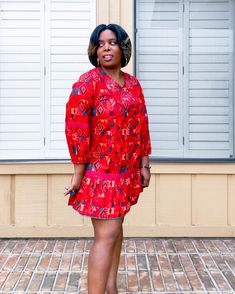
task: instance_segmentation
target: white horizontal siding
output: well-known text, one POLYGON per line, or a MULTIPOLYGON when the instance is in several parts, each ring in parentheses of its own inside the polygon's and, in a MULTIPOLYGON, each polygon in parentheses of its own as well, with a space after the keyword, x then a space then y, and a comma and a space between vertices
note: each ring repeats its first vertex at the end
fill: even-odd
POLYGON ((91 32, 95 26, 95 0, 79 0, 77 1, 51 1, 47 6, 47 23, 46 23, 48 34, 46 45, 47 49, 46 62, 47 71, 46 94, 46 157, 53 157, 67 158, 69 157, 65 140, 64 130, 65 110, 65 106, 71 91, 72 84, 77 80, 80 75, 92 67, 88 59, 87 53, 87 49, 91 32))
POLYGON ((137 1, 137 37, 136 56, 137 76, 143 88, 147 105, 149 117, 153 155, 158 156, 182 156, 181 134, 182 128, 181 129, 180 97, 181 85, 180 68, 181 58, 180 54, 181 48, 180 31, 182 15, 182 8, 179 1, 137 1))
POLYGON ((232 26, 232 12, 231 14, 232 1, 203 1, 189 0, 187 7, 188 8, 189 48, 188 83, 188 127, 186 156, 191 157, 198 156, 200 150, 201 157, 229 157, 233 152, 233 127, 232 122, 233 94, 232 85, 233 57, 231 53, 233 51, 232 26))
POLYGON ((209 98, 200 98, 196 97, 198 98, 190 98, 190 106, 204 106, 202 107, 209 106, 213 107, 216 106, 220 107, 223 106, 229 106, 229 100, 226 98, 217 98, 213 97, 213 99, 209 98))
POLYGON ((36 0, 10 0, 1 2, 0 58, 0 141, 0 159, 49 158, 69 158, 64 134, 65 106, 71 91, 72 84, 76 81, 81 74, 91 68, 87 55, 87 48, 91 31, 95 26, 95 0, 58 1, 36 0))
POLYGON ((37 3, 40 1, 36 0, 1 0, 1 5, 5 3, 7 4, 11 3, 15 4, 13 3, 17 3, 17 6, 20 2, 20 5, 24 2, 28 3, 27 4, 27 6, 29 2, 33 3, 37 3))
POLYGON ((1 1, 0 59, 0 85, 1 91, 0 96, 0 159, 12 159, 42 157, 43 153, 42 147, 43 137, 43 127, 42 125, 43 117, 41 109, 41 92, 43 87, 41 79, 41 71, 42 67, 41 63, 43 50, 41 46, 42 42, 41 24, 42 12, 41 2, 39 1, 1 1))
POLYGON ((146 1, 138 0, 137 5, 137 46, 136 59, 137 75, 144 89, 150 121, 150 127, 153 150, 153 156, 163 157, 228 158, 233 154, 233 80, 233 29, 232 0, 212 0, 146 1), (183 76, 181 69, 184 65, 185 72, 183 76), (184 146, 181 140, 184 136, 184 146), (185 8, 183 13, 183 3, 185 8))
POLYGON ((21 123, 16 125, 12 125, 7 123, 5 124, 1 124, 1 130, 3 131, 3 135, 4 137, 5 133, 13 133, 17 132, 22 133, 24 131, 28 132, 25 134, 32 132, 39 132, 40 130, 40 126, 37 124, 29 123, 31 124, 21 123))
POLYGON ((161 12, 159 11, 169 12, 178 11, 178 4, 176 1, 175 3, 173 2, 168 3, 167 1, 161 2, 159 1, 156 5, 156 1, 148 1, 147 5, 146 2, 147 1, 139 1, 138 11, 142 14, 142 12, 161 12))

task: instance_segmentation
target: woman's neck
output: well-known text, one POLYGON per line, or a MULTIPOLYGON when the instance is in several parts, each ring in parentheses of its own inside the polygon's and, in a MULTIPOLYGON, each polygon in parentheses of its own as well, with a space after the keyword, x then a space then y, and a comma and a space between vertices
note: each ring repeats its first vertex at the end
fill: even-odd
POLYGON ((122 72, 120 67, 118 68, 112 69, 101 67, 104 72, 109 76, 115 80, 119 81, 122 80, 123 76, 123 72, 122 72))

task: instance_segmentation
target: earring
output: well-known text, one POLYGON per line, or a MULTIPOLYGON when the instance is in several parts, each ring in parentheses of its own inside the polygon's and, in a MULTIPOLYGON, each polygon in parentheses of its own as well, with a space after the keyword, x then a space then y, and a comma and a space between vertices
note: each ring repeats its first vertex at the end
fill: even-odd
POLYGON ((124 55, 125 62, 124 66, 126 66, 128 63, 128 58, 124 55))
POLYGON ((97 59, 97 64, 99 68, 100 66, 100 62, 98 57, 97 59))

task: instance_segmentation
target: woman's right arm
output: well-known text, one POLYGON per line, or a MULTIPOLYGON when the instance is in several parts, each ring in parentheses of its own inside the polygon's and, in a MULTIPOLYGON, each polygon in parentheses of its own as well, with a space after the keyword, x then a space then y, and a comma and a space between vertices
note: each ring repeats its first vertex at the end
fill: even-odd
POLYGON ((86 81, 83 75, 79 81, 73 84, 72 91, 70 95, 69 100, 66 105, 65 133, 71 160, 74 165, 74 173, 70 185, 66 189, 65 195, 69 194, 73 189, 74 191, 78 190, 85 170, 85 164, 88 160, 89 154, 90 137, 89 122, 89 117, 91 100, 90 79, 86 81))
POLYGON ((66 138, 71 159, 72 163, 76 164, 81 163, 83 164, 87 162, 89 150, 90 139, 89 120, 89 116, 91 100, 91 95, 88 83, 79 81, 73 84, 72 91, 70 95, 69 100, 66 105, 65 131, 66 138))
POLYGON ((65 188, 67 190, 64 193, 65 196, 69 194, 74 191, 74 192, 78 191, 79 188, 81 184, 82 179, 84 175, 85 169, 85 164, 74 164, 74 173, 71 179, 71 182, 69 186, 65 188))

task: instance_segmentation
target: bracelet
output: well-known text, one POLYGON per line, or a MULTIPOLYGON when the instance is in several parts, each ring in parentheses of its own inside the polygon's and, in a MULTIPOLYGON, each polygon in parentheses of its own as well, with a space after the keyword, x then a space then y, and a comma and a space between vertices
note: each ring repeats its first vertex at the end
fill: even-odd
POLYGON ((142 166, 141 164, 140 168, 152 169, 151 168, 151 166, 142 166))

